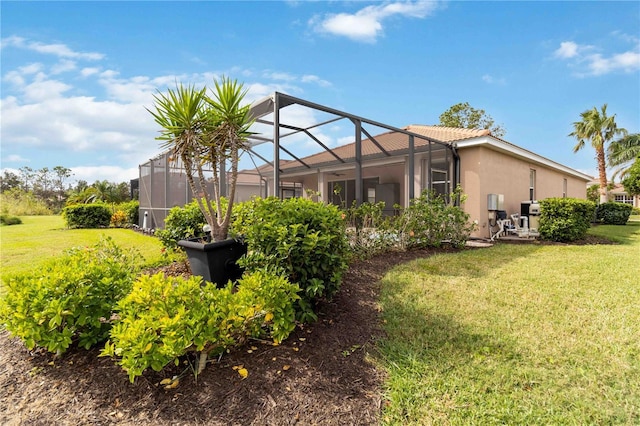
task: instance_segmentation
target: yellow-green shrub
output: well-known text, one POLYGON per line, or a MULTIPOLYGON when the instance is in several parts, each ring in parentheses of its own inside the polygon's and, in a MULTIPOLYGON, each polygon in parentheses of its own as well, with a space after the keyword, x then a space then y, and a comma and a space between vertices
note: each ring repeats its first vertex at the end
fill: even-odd
POLYGON ((227 349, 244 343, 248 337, 256 337, 269 332, 274 341, 279 342, 287 337, 295 327, 295 313, 293 305, 298 296, 299 287, 290 283, 284 278, 258 271, 242 277, 235 288, 230 285, 221 289, 210 283, 203 283, 200 277, 166 277, 161 274, 140 276, 132 291, 118 305, 118 317, 111 330, 110 338, 101 355, 119 357, 118 363, 127 371, 131 382, 148 368, 159 371, 188 352, 195 351, 205 355, 221 353, 227 349))
POLYGON ((108 336, 110 325, 107 321, 117 301, 129 292, 137 271, 137 253, 123 251, 108 237, 92 247, 72 249, 64 255, 51 261, 36 272, 3 277, 4 292, 0 298, 0 320, 12 334, 21 338, 29 349, 39 346, 59 355, 65 352, 74 341, 87 349, 96 343, 105 340, 108 336))

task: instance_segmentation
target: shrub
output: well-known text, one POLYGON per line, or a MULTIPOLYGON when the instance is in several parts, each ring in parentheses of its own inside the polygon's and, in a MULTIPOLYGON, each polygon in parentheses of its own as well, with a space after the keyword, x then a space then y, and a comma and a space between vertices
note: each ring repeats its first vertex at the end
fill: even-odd
POLYGON ((111 217, 110 222, 110 226, 118 228, 123 228, 128 226, 128 219, 127 215, 124 211, 120 210, 117 210, 111 217))
POLYGON ((238 283, 236 289, 230 285, 218 289, 211 283, 203 283, 200 277, 165 277, 161 274, 141 276, 135 284, 132 292, 118 303, 119 319, 114 323, 110 337, 101 355, 119 357, 118 363, 127 371, 132 382, 148 368, 159 371, 172 362, 179 363, 178 358, 192 351, 200 352, 200 359, 196 374, 201 372, 209 355, 222 353, 226 350, 243 343, 250 337, 257 337, 269 330, 274 341, 278 343, 287 337, 295 327, 295 317, 294 304, 300 287, 290 284, 285 278, 260 272, 245 275, 238 283))
POLYGON ((155 235, 159 238, 164 246, 168 249, 176 249, 178 240, 187 239, 202 236, 202 228, 205 223, 205 219, 196 201, 195 200, 190 203, 182 207, 175 207, 170 210, 168 215, 165 220, 165 224, 164 229, 156 231, 155 235))
POLYGON ((587 200, 571 198, 549 198, 540 201, 541 212, 539 230, 542 238, 547 240, 563 242, 569 242, 584 238, 590 226, 590 222, 594 216, 595 210, 595 203, 587 200))
MULTIPOLYGON (((443 196, 434 192, 425 190, 419 197, 411 200, 410 204, 394 222, 394 226, 400 239, 400 243, 403 248, 434 247, 440 247, 444 241, 448 241, 455 247, 459 248, 464 247, 469 236, 476 224, 469 223, 469 215, 460 207, 446 201, 443 196)), ((459 187, 449 196, 450 200, 460 199, 460 203, 464 202, 465 198, 459 187)))
POLYGON ((604 224, 621 225, 625 225, 631 215, 633 208, 630 204, 615 202, 607 202, 597 206, 596 211, 596 221, 604 224))
POLYGON ((114 213, 118 211, 122 211, 124 213, 126 222, 124 224, 133 225, 137 225, 139 221, 139 203, 136 199, 131 201, 122 203, 116 205, 114 209, 114 213))
POLYGON ((3 277, 4 292, 0 301, 0 320, 5 323, 8 331, 22 339, 29 350, 39 346, 59 355, 65 352, 72 342, 77 341, 78 345, 87 349, 96 343, 107 338, 110 325, 103 320, 109 317, 117 301, 129 292, 137 270, 136 265, 138 255, 133 252, 124 252, 108 237, 90 248, 76 248, 48 263, 39 272, 3 277))
POLYGON ((632 215, 640 215, 640 207, 633 207, 632 210, 632 215))
POLYGON ((65 207, 62 212, 63 217, 66 223, 69 228, 104 228, 109 227, 112 215, 108 206, 100 203, 95 203, 91 204, 78 204, 65 207))
POLYGON ((341 283, 342 276, 347 267, 348 245, 345 233, 345 225, 341 212, 337 206, 325 204, 302 198, 293 198, 283 201, 274 197, 256 198, 236 205, 233 231, 244 236, 248 246, 248 255, 240 261, 248 271, 266 268, 283 273, 287 276, 290 282, 299 284, 302 290, 297 309, 299 319, 304 322, 315 320, 316 316, 313 312, 313 305, 322 298, 331 298, 338 289, 341 283))
POLYGON ((0 224, 10 226, 8 225, 13 225, 22 224, 22 220, 18 217, 5 214, 1 214, 0 217, 0 224))
POLYGON ((0 193, 0 204, 2 213, 17 216, 46 215, 52 215, 53 211, 48 207, 44 201, 39 199, 30 191, 24 191, 17 188, 13 188, 0 193))
POLYGON ((380 253, 390 250, 396 243, 397 239, 395 234, 391 228, 389 217, 383 216, 383 211, 385 206, 384 202, 373 203, 364 203, 359 206, 354 205, 344 212, 345 219, 347 223, 346 233, 349 243, 351 255, 356 258, 365 259, 380 253))

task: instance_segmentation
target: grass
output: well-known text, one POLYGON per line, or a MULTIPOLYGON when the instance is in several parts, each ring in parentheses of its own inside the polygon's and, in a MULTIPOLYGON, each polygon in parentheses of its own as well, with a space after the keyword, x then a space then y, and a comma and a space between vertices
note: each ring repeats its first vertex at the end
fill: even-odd
POLYGON ((382 282, 381 304, 387 338, 380 343, 379 364, 388 372, 385 388, 387 404, 382 416, 384 424, 442 424, 447 425, 538 424, 571 425, 594 424, 640 424, 640 222, 631 222, 624 226, 597 226, 590 233, 609 236, 623 244, 582 246, 562 245, 515 245, 499 244, 491 248, 439 255, 400 266, 387 274, 382 282))
POLYGON ((137 248, 145 260, 145 265, 154 265, 163 262, 162 245, 158 239, 138 233, 128 229, 111 228, 107 229, 66 229, 62 216, 22 216, 23 225, 0 226, 0 250, 2 275, 12 273, 27 272, 34 269, 72 247, 93 245, 106 235, 112 237, 117 244, 124 248, 137 248))

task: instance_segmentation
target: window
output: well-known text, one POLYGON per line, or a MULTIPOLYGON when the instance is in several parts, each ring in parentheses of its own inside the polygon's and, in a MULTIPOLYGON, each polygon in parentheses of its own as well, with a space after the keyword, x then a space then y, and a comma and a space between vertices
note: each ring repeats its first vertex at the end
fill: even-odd
MULTIPOLYGON (((351 206, 355 200, 355 180, 350 180, 330 181, 328 185, 330 201, 333 204, 346 208, 351 206)), ((362 201, 365 202, 375 203, 375 187, 379 182, 379 178, 365 178, 362 182, 362 201)))
POLYGON ((530 198, 528 198, 532 201, 536 199, 535 196, 535 192, 536 174, 536 170, 532 169, 530 169, 530 177, 529 194, 530 198))
POLYGON ((448 196, 448 175, 447 171, 441 170, 433 170, 432 168, 431 175, 431 188, 436 194, 448 196))
POLYGON ((630 196, 626 194, 616 194, 615 197, 615 202, 623 203, 633 205, 633 197, 630 196))
POLYGON ((563 180, 563 185, 562 198, 567 198, 567 189, 568 183, 566 178, 564 179, 563 180))
POLYGON ((367 189, 367 202, 373 204, 376 202, 376 191, 375 187, 370 187, 368 188, 367 189))
POLYGON ((286 188, 282 188, 282 199, 286 199, 295 198, 296 196, 296 190, 294 189, 286 188))

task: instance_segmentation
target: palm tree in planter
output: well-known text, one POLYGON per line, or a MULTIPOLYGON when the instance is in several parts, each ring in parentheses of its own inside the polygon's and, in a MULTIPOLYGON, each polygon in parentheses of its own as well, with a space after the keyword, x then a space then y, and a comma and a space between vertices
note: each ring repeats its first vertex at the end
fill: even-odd
POLYGON ((235 265, 235 261, 247 251, 244 242, 228 238, 231 215, 236 188, 240 152, 247 147, 247 138, 250 134, 249 129, 253 121, 250 114, 250 105, 242 105, 246 90, 237 81, 223 77, 220 82, 216 81, 211 97, 207 96, 206 88, 198 89, 192 86, 176 85, 175 90, 169 89, 167 94, 159 93, 154 96, 155 111, 149 111, 161 128, 161 134, 156 139, 163 141, 162 147, 170 150, 175 161, 180 161, 190 188, 207 223, 213 242, 208 243, 183 239, 177 243, 186 249, 193 273, 221 286, 232 280, 239 278, 241 271, 235 265), (230 162, 229 196, 226 202, 222 199, 220 172, 224 172, 226 161, 230 162), (213 191, 208 190, 205 170, 212 170, 213 191))

